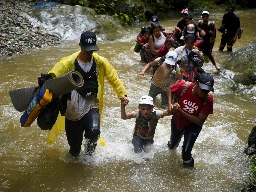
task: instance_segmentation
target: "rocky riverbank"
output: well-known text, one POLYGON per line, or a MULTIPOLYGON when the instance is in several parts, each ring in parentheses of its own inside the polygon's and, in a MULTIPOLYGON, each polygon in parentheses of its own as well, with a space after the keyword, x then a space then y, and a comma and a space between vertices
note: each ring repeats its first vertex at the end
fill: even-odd
POLYGON ((60 41, 59 37, 48 34, 45 29, 32 25, 30 21, 21 14, 24 13, 28 13, 31 11, 31 7, 23 2, 17 1, 0 1, 0 27, 1 25, 0 32, 0 53, 1 59, 5 59, 19 54, 23 54, 31 51, 37 49, 43 48, 45 47, 59 45, 60 41))

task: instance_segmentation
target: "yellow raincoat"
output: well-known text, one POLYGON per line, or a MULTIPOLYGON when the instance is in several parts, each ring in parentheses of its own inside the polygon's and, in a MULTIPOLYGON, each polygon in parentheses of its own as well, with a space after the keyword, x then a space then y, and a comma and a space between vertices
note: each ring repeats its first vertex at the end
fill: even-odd
MULTIPOLYGON (((107 59, 103 57, 98 55, 97 53, 93 53, 93 57, 96 63, 96 65, 98 73, 98 92, 97 97, 99 100, 99 112, 101 119, 102 117, 103 105, 104 83, 104 78, 105 76, 109 83, 110 84, 117 95, 118 99, 125 95, 127 95, 126 90, 118 76, 115 69, 111 66, 107 59)), ((77 52, 69 56, 63 58, 57 63, 55 65, 48 73, 53 73, 57 77, 58 77, 66 73, 74 70, 74 64, 75 60, 80 52, 80 51, 77 52)), ((59 133, 61 130, 65 130, 65 117, 59 114, 58 118, 55 124, 52 129, 48 132, 48 143, 51 144, 55 142, 57 138, 59 133)))

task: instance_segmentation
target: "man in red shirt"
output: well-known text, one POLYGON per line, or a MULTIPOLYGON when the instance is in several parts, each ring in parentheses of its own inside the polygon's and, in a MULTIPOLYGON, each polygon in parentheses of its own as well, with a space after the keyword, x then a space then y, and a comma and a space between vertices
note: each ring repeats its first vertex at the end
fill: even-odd
POLYGON ((202 127, 208 116, 208 115, 213 113, 213 95, 209 92, 214 90, 213 86, 214 84, 214 78, 208 73, 204 72, 202 73, 198 73, 195 79, 197 80, 193 83, 183 81, 175 83, 171 88, 167 90, 168 98, 168 111, 174 114, 171 121, 171 135, 170 140, 168 144, 169 149, 176 149, 179 144, 182 137, 184 134, 184 140, 182 148, 182 157, 184 166, 194 167, 194 160, 191 153, 195 142, 202 128, 202 127), (174 97, 177 101, 172 102, 174 97))

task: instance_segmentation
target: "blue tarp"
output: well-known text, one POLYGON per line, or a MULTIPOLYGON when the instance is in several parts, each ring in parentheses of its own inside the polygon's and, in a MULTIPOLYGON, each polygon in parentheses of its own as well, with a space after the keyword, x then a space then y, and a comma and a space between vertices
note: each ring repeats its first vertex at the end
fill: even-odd
POLYGON ((54 2, 42 0, 39 1, 32 5, 29 6, 32 8, 44 8, 53 7, 57 5, 58 4, 60 4, 58 2, 54 2))

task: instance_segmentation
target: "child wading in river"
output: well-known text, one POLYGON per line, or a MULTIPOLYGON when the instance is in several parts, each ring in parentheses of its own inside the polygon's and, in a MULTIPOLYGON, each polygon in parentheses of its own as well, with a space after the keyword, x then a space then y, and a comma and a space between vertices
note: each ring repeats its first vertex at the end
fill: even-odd
POLYGON ((139 101, 139 103, 138 110, 135 111, 130 113, 126 113, 125 108, 125 106, 128 104, 122 101, 121 102, 121 118, 125 120, 127 119, 136 118, 135 126, 133 136, 132 142, 134 147, 134 152, 137 153, 141 153, 145 146, 155 143, 154 142, 154 136, 156 127, 159 119, 165 117, 163 116, 167 116, 171 115, 167 110, 163 111, 159 110, 154 110, 153 99, 152 97, 148 96, 142 96, 139 101))

